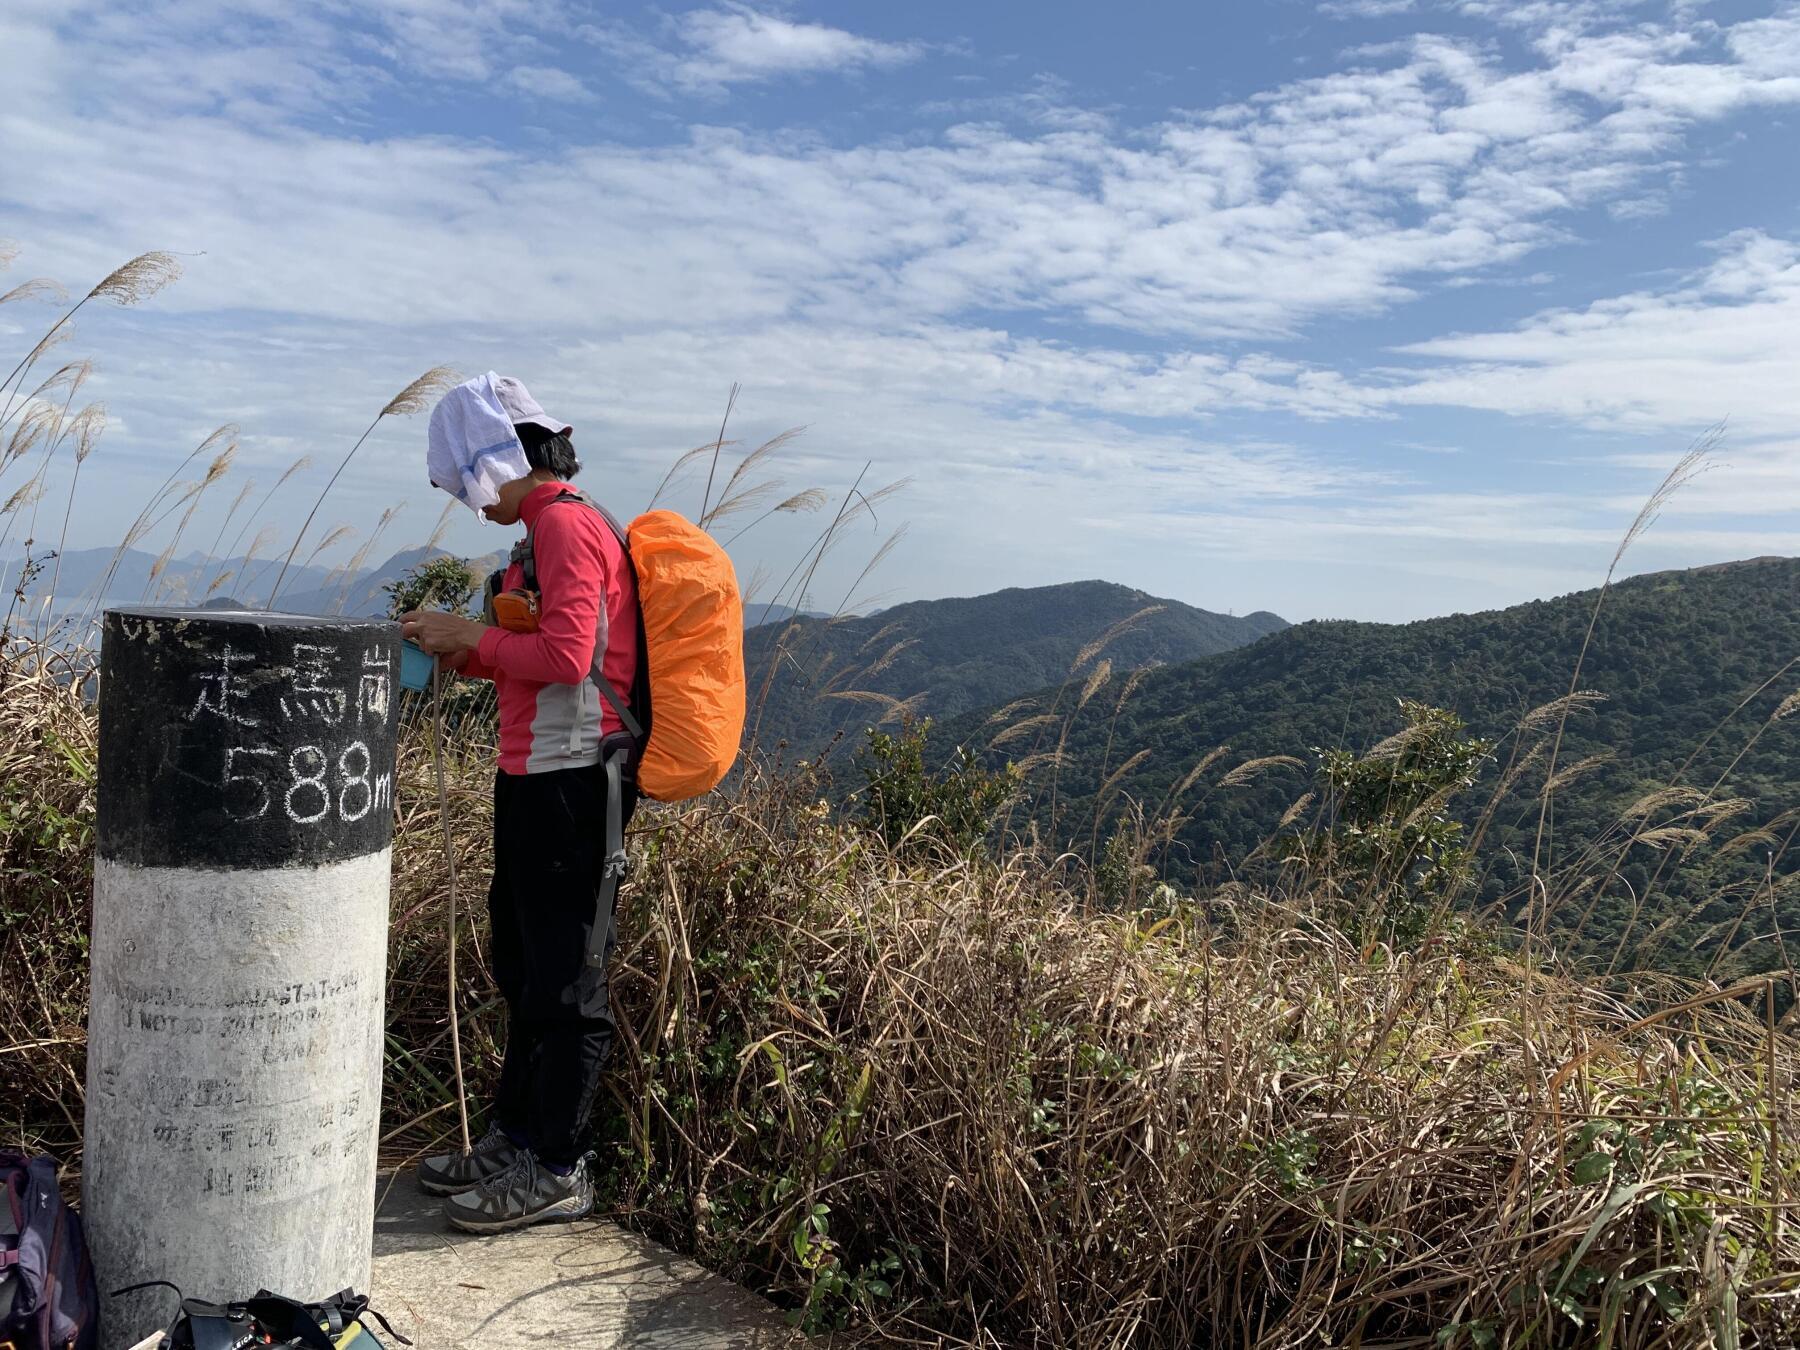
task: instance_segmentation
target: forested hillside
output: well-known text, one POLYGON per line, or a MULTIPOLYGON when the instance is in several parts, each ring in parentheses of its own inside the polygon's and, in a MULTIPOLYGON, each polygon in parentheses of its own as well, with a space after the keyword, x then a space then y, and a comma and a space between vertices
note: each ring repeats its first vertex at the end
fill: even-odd
MULTIPOLYGON (((1308 622, 1228 654, 1151 671, 1122 699, 1127 682, 1116 676, 1073 715, 1080 687, 1048 690, 1002 722, 980 713, 942 725, 933 742, 988 744, 1003 727, 1054 708, 1057 716, 1006 742, 993 757, 1021 759, 1067 738, 1053 798, 1039 770, 1029 809, 1059 838, 1086 852, 1100 786, 1143 753, 1105 794, 1101 839, 1129 802, 1155 813, 1193 813, 1156 862, 1175 878, 1211 871, 1249 854, 1308 789, 1319 748, 1364 749, 1401 727, 1397 701, 1407 697, 1455 710, 1474 734, 1497 740, 1494 761, 1458 809, 1473 819, 1521 744, 1513 730, 1528 711, 1566 694, 1596 599, 1588 592, 1503 610, 1396 625, 1308 622), (1218 785, 1219 774, 1247 758, 1299 756, 1308 767, 1272 766, 1238 787, 1218 785), (1172 790, 1219 745, 1230 751, 1183 794, 1172 790)), ((1716 803, 1741 798, 1704 841, 1673 833, 1625 846, 1616 876, 1553 921, 1581 930, 1581 946, 1591 954, 1638 950, 1664 924, 1643 954, 1673 969, 1706 965, 1722 939, 1734 941, 1733 965, 1763 969, 1784 961, 1771 934, 1768 897, 1754 885, 1771 858, 1777 876, 1793 871, 1782 812, 1800 803, 1800 722, 1769 721, 1800 682, 1800 559, 1757 560, 1633 578, 1617 585, 1602 605, 1579 685, 1606 696, 1573 712, 1557 760, 1559 769, 1583 766, 1554 796, 1550 865, 1567 866, 1633 802, 1678 775, 1716 803), (1670 850, 1694 849, 1676 868, 1670 850), (1751 832, 1774 824, 1770 839, 1751 832)), ((1521 895, 1536 835, 1542 763, 1528 769, 1497 811, 1483 841, 1478 893, 1488 901, 1521 895)), ((1773 892, 1793 924, 1800 910, 1780 885, 1773 892)))
POLYGON ((1182 661, 1234 649, 1287 625, 1274 614, 1222 615, 1105 582, 1091 581, 897 605, 873 617, 827 620, 806 618, 754 628, 746 635, 746 662, 753 706, 766 686, 767 701, 752 721, 759 745, 770 748, 785 740, 795 753, 815 752, 840 731, 854 730, 892 714, 900 703, 914 716, 944 717, 996 705, 1065 677, 1083 648, 1120 623, 1143 616, 1108 644, 1107 655, 1118 669, 1182 661))

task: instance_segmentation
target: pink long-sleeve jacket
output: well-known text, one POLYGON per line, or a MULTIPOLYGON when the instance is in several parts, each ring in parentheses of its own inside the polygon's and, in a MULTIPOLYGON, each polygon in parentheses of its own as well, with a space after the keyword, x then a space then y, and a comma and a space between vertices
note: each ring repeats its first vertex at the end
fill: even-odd
MULTIPOLYGON (((521 503, 520 519, 532 536, 534 565, 541 597, 538 632, 525 634, 489 627, 462 672, 468 677, 492 679, 497 689, 500 732, 499 768, 509 774, 528 774, 591 765, 599 761, 602 736, 621 730, 619 720, 589 677, 596 651, 603 653, 602 671, 628 707, 637 666, 638 634, 635 574, 619 541, 598 513, 579 502, 555 500, 565 489, 554 483, 535 488, 521 503)), ((508 567, 503 583, 507 590, 524 586, 523 568, 515 562, 508 567)))

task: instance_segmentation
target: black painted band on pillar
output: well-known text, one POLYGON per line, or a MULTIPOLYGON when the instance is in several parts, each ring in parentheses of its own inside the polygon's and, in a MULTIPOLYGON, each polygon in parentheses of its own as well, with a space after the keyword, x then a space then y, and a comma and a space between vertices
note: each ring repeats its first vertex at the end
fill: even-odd
POLYGON ((231 868, 323 863, 376 853, 391 843, 394 752, 398 714, 400 641, 397 626, 387 621, 145 607, 106 611, 103 630, 99 713, 107 759, 99 783, 97 846, 99 857, 132 865, 231 868))

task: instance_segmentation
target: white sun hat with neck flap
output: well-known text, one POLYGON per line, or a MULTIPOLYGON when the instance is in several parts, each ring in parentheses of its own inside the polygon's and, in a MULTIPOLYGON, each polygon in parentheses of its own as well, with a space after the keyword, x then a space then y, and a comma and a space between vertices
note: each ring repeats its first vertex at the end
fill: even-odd
POLYGON ((529 473, 531 468, 514 426, 530 422, 559 435, 573 430, 569 424, 550 418, 519 380, 491 372, 468 380, 450 389, 432 410, 428 434, 428 470, 431 482, 477 512, 499 500, 499 487, 529 473))

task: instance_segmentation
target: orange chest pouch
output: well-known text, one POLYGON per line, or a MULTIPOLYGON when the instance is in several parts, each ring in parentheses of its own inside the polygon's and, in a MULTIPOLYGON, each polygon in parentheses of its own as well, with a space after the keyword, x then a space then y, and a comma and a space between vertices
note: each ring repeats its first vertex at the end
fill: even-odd
POLYGON ((489 575, 484 591, 484 621, 507 632, 532 633, 539 630, 541 602, 538 591, 521 588, 503 589, 504 569, 489 575))

